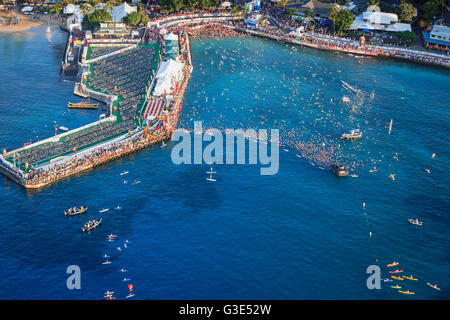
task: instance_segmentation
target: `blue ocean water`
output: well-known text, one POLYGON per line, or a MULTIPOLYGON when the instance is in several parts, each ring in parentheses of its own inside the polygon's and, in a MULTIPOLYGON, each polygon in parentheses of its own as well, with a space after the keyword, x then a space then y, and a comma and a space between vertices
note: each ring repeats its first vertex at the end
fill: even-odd
MULTIPOLYGON (((185 97, 179 127, 191 129, 195 120, 202 120, 204 128, 248 128, 279 129, 284 145, 280 150, 279 173, 272 176, 261 176, 259 165, 214 165, 216 183, 206 181, 208 165, 174 165, 171 160, 171 142, 166 150, 155 146, 36 192, 26 191, 5 177, 0 177, 0 263, 1 267, 0 299, 102 299, 106 290, 114 291, 118 299, 123 299, 128 291, 124 277, 130 278, 138 299, 439 299, 449 297, 449 169, 450 72, 397 61, 357 58, 350 56, 294 47, 256 38, 233 38, 222 40, 192 40, 194 70, 185 97), (418 278, 418 282, 406 280, 399 282, 404 289, 416 292, 415 296, 404 296, 383 282, 381 290, 367 290, 367 266, 379 263, 384 278, 389 276, 386 264, 399 261, 399 269, 418 278), (358 177, 336 178, 326 169, 323 157, 313 157, 320 153, 325 157, 348 164, 358 177), (68 290, 66 268, 74 264, 81 268, 81 290, 68 290), (362 140, 352 143, 340 142, 339 135, 357 126, 365 133, 362 140), (81 233, 80 228, 86 220, 102 216, 104 223, 90 234, 81 233), (70 218, 63 217, 66 207, 82 204, 90 207, 87 214, 70 218), (312 156, 299 158, 298 143, 317 146, 312 156), (412 226, 406 219, 417 217, 424 222, 422 227, 412 226), (355 93, 344 89, 341 79, 362 91, 355 93), (104 253, 111 256, 111 265, 102 265, 104 253), (110 232, 118 236, 114 243, 105 240, 110 232), (350 105, 339 102, 344 94, 351 99, 350 105), (441 292, 427 286, 427 282, 439 284, 441 292), (385 125, 394 120, 391 135, 385 125), (110 208, 107 213, 97 213, 102 208, 110 208), (112 209, 118 205, 124 208, 119 211, 112 209), (120 177, 125 169, 131 173, 120 177), (395 182, 388 177, 395 173, 395 182)), ((0 146, 10 149, 21 146, 24 142, 53 135, 53 122, 72 128, 98 119, 99 111, 67 111, 67 102, 79 100, 72 95, 73 82, 63 82, 59 77, 59 67, 67 34, 55 28, 39 27, 22 34, 0 35, 0 71, 4 78, 0 86, 0 146)))

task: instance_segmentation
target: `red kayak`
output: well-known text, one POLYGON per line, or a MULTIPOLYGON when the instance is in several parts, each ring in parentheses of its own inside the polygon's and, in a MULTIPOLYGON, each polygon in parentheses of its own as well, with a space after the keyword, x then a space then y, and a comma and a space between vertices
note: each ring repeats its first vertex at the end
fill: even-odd
POLYGON ((393 271, 389 271, 389 273, 400 273, 404 271, 402 270, 397 270, 399 269, 393 271))

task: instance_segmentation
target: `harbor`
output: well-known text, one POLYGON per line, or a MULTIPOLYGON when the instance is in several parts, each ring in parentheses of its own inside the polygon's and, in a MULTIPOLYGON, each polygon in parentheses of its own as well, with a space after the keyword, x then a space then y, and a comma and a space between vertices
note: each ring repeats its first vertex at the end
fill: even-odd
MULTIPOLYGON (((446 68, 351 53, 317 49, 258 36, 231 28, 240 26, 227 20, 178 25, 173 19, 161 17, 158 24, 147 26, 139 38, 122 41, 92 37, 81 50, 77 74, 70 82, 60 77, 61 59, 65 54, 68 34, 53 26, 42 26, 21 34, 0 35, 0 70, 6 79, 0 87, 0 137, 8 160, 0 177, 0 203, 3 207, 0 261, 3 267, 0 295, 3 299, 107 300, 174 299, 299 299, 430 300, 445 299, 449 293, 447 254, 449 149, 449 74, 446 68), (262 177, 258 166, 247 164, 206 164, 178 165, 172 158, 177 143, 169 139, 176 128, 195 135, 194 121, 202 121, 203 135, 209 128, 224 132, 229 129, 280 129, 279 173, 262 177), (67 290, 68 267, 76 265, 82 272, 81 290, 67 290), (380 267, 381 289, 367 289, 368 266, 380 267), (69 103, 92 106, 98 103, 98 108, 69 108, 69 103)), ((245 135, 246 143, 258 137, 245 135)))
POLYGON ((163 36, 152 39, 150 44, 131 44, 117 47, 113 45, 109 47, 107 41, 100 46, 86 42, 83 49, 78 80, 75 84, 74 94, 95 99, 107 104, 108 116, 95 122, 18 149, 9 151, 4 150, 0 158, 0 171, 14 181, 28 189, 38 189, 57 181, 79 173, 168 139, 176 126, 183 98, 183 94, 193 68, 189 60, 189 41, 186 35, 180 34, 180 42, 175 34, 175 56, 163 56, 165 49, 165 41, 163 36), (154 78, 163 59, 169 61, 179 60, 181 74, 171 92, 159 93, 157 98, 152 95, 156 83, 154 78), (123 69, 119 67, 131 59, 135 62, 128 68, 123 69), (156 99, 158 99, 158 108, 153 108, 156 99))

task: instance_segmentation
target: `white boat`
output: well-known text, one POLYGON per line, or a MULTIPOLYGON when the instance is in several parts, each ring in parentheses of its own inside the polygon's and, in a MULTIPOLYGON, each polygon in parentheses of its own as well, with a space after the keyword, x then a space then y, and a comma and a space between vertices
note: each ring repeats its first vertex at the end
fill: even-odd
POLYGON ((108 265, 106 264, 111 264, 111 261, 107 260, 106 261, 101 264, 103 264, 108 265))
POLYGON ((362 91, 359 91, 361 90, 355 88, 346 82, 342 80, 341 81, 344 87, 353 91, 357 93, 362 91))
POLYGON ((66 132, 70 130, 66 127, 64 126, 60 126, 57 128, 61 131, 66 132))
POLYGON ((165 148, 167 145, 163 140, 162 146, 161 144, 161 148, 165 148))
POLYGON ((99 213, 103 213, 109 211, 109 209, 104 209, 104 208, 100 210, 99 213))
POLYGON ((119 206, 118 205, 115 209, 117 210, 121 210, 122 208, 119 206))
POLYGON ((128 171, 124 171, 119 175, 125 175, 129 173, 128 171))
POLYGON ((342 98, 342 102, 345 103, 349 103, 351 101, 350 98, 344 95, 342 98))
POLYGON ((344 140, 353 140, 358 139, 362 137, 362 132, 358 129, 353 129, 349 132, 351 133, 346 133, 342 134, 341 139, 344 140))
POLYGON ((125 297, 128 298, 134 297, 134 295, 135 294, 131 293, 125 297))

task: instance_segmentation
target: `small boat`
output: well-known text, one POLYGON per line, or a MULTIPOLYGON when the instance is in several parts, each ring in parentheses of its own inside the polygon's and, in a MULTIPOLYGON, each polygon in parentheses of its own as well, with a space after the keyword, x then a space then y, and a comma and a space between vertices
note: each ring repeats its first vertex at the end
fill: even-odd
POLYGON ((332 164, 330 167, 330 169, 333 173, 334 175, 339 176, 348 176, 349 172, 347 167, 342 165, 336 164, 332 164))
POLYGON ((410 280, 416 281, 419 279, 412 277, 414 276, 408 276, 410 277, 406 276, 403 276, 403 278, 410 280))
POLYGON ((111 257, 106 254, 104 254, 103 257, 105 258, 109 258, 111 257))
POLYGON ((66 132, 70 130, 66 127, 64 126, 60 126, 57 128, 61 131, 66 132))
POLYGON ((361 92, 361 90, 357 89, 350 85, 346 82, 342 80, 341 79, 342 85, 343 83, 344 88, 349 89, 355 92, 356 93, 361 92))
POLYGON ((387 265, 387 267, 391 267, 396 266, 400 263, 394 261, 393 263, 387 265))
POLYGON ((387 278, 382 280, 385 282, 392 282, 394 281, 388 278, 387 278))
POLYGON ((106 209, 102 208, 99 212, 99 213, 103 213, 109 211, 109 209, 106 209))
POLYGON ((111 264, 111 261, 107 260, 105 261, 101 264, 108 265, 106 264, 111 264))
POLYGON ((120 270, 118 271, 125 273, 123 272, 127 272, 127 270, 123 268, 120 270))
POLYGON ((401 286, 397 285, 395 286, 391 286, 391 288, 397 289, 401 289, 401 286))
POLYGON ((409 290, 405 291, 399 290, 397 291, 404 294, 413 295, 415 294, 415 292, 410 292, 409 290))
POLYGON ((429 169, 425 169, 425 173, 426 172, 429 174, 431 174, 431 171, 429 169))
POLYGON ((438 284, 432 285, 431 283, 427 283, 427 285, 434 289, 435 289, 440 291, 441 289, 436 285, 438 284))
POLYGON ((408 219, 408 221, 412 224, 419 226, 422 226, 422 222, 420 221, 416 218, 417 219, 408 219))
POLYGON ((165 148, 167 145, 163 140, 162 146, 161 144, 161 148, 165 148))
POLYGON ((132 183, 134 184, 138 184, 142 182, 140 181, 139 181, 136 180, 132 183))
POLYGON ((134 297, 134 293, 128 293, 130 294, 125 297, 128 298, 134 297))
POLYGON ((129 173, 128 171, 124 171, 119 175, 125 175, 129 173))
POLYGON ((397 270, 399 269, 393 271, 389 271, 389 273, 401 273, 404 271, 402 270, 397 270))
POLYGON ((130 281, 131 279, 124 277, 126 278, 122 279, 122 281, 127 282, 125 281, 130 281))
POLYGON ((84 207, 82 206, 79 208, 75 208, 77 207, 71 208, 70 208, 64 212, 64 215, 67 216, 71 216, 81 214, 87 211, 88 207, 84 207))
POLYGON ((122 208, 119 206, 118 205, 115 209, 117 210, 121 210, 122 208))
POLYGON ((390 277, 396 280, 401 280, 399 281, 405 280, 401 277, 393 276, 390 277))
POLYGON ((362 132, 358 129, 353 129, 349 132, 351 133, 345 133, 341 136, 341 140, 354 140, 358 139, 362 137, 362 132))
POLYGON ((82 229, 82 232, 88 232, 96 228, 101 224, 102 220, 101 218, 97 220, 91 220, 86 223, 81 229, 82 229))
POLYGON ((99 105, 99 103, 90 103, 89 101, 85 101, 83 102, 79 102, 75 103, 69 102, 68 104, 68 108, 75 109, 98 109, 99 105))

